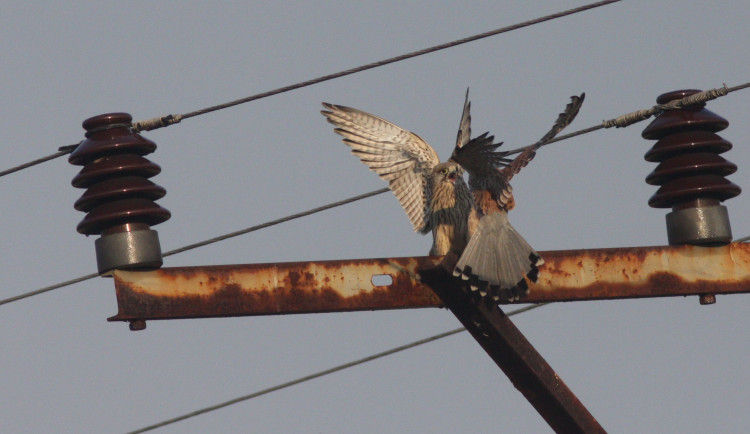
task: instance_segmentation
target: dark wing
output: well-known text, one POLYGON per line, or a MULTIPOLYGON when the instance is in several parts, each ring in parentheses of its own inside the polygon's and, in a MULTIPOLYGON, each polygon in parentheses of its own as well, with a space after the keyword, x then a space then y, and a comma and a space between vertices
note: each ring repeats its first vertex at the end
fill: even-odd
POLYGON ((559 115, 551 129, 536 143, 526 148, 503 169, 503 174, 507 182, 533 159, 538 149, 552 139, 575 119, 585 98, 585 92, 578 96, 571 96, 571 102, 567 104, 563 112, 559 115))
POLYGON ((579 96, 571 96, 571 102, 567 104, 563 112, 559 114, 559 115, 553 126, 537 143, 545 143, 552 139, 575 119, 585 99, 585 93, 583 93, 579 96))
POLYGON ((473 176, 478 176, 496 173, 498 167, 507 165, 511 160, 505 157, 505 153, 495 151, 502 143, 493 143, 494 137, 487 132, 469 141, 464 146, 455 148, 451 158, 454 161, 473 176))
POLYGON ((470 138, 471 134, 471 122, 469 94, 469 88, 467 88, 462 115, 457 136, 456 144, 451 159, 457 163, 465 170, 474 175, 493 173, 498 167, 507 165, 511 160, 505 157, 504 153, 496 152, 496 150, 502 143, 493 144, 494 137, 489 135, 489 133, 485 133, 473 139, 470 138))
POLYGON ((468 98, 469 94, 469 88, 467 87, 464 106, 457 136, 456 145, 455 144, 456 149, 462 148, 464 146, 469 142, 471 135, 471 121, 470 108, 471 104, 468 98))
POLYGON ((357 157, 381 178, 389 182, 389 187, 398 199, 416 231, 426 233, 431 229, 429 223, 431 184, 429 180, 432 170, 440 162, 437 153, 420 137, 384 119, 356 109, 338 105, 322 103, 327 110, 320 111, 335 127, 334 131, 344 137, 343 142, 352 148, 352 153, 357 157))

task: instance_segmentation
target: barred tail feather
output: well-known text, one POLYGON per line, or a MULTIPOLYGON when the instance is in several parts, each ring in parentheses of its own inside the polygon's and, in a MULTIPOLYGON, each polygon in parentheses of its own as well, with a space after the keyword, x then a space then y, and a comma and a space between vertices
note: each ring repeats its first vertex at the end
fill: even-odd
POLYGON ((496 300, 501 298, 515 300, 526 295, 528 289, 526 278, 536 283, 538 275, 538 268, 544 261, 538 254, 511 225, 506 212, 498 212, 486 215, 481 219, 476 230, 457 263, 454 275, 468 281, 472 290, 479 291, 482 296, 488 294, 496 300))

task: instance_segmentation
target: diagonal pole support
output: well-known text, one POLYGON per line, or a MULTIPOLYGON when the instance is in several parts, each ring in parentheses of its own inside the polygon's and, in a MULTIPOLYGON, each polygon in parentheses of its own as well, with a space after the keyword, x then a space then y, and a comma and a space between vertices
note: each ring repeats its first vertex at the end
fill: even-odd
POLYGON ((555 432, 574 433, 602 433, 606 432, 524 336, 497 305, 471 297, 451 274, 457 261, 455 254, 449 253, 440 264, 427 266, 419 270, 420 279, 433 290, 466 328, 555 432))

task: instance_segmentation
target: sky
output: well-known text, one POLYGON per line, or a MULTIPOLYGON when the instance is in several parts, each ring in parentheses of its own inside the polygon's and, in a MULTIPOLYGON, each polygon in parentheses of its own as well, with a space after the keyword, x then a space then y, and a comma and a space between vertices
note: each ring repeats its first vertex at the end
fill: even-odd
MULTIPOLYGON (((183 121, 177 125, 143 134, 159 146, 148 158, 163 168, 152 180, 168 191, 158 203, 171 211, 173 218, 157 227, 163 252, 386 186, 351 155, 319 113, 323 101, 355 107, 379 115, 422 136, 446 159, 452 150, 466 88, 470 86, 474 134, 490 131, 510 149, 532 143, 544 133, 571 96, 586 91, 586 101, 570 131, 590 127, 627 112, 652 106, 658 94, 679 89, 733 86, 750 82, 747 1, 631 1, 615 4, 183 121)), ((376 1, 353 2, 65 2, 0 2, 0 126, 4 169, 47 155, 83 139, 82 120, 97 114, 125 111, 138 120, 174 113, 184 113, 582 5, 582 1, 376 1)), ((145 331, 131 332, 126 324, 105 321, 117 311, 112 279, 99 278, 0 306, 0 432, 127 432, 458 327, 456 317, 442 309, 150 321, 145 331)), ((662 433, 743 432, 750 423, 748 295, 718 296, 716 305, 700 306, 696 297, 582 302, 548 305, 512 319, 605 429, 615 432, 662 433)), ((159 429, 159 433, 502 432, 544 433, 551 429, 469 335, 460 334, 159 429)), ((545 147, 513 181, 516 205, 509 218, 538 251, 666 245, 665 210, 648 208, 647 201, 656 189, 643 181, 655 166, 642 158, 653 144, 640 136, 648 121, 622 129, 602 130, 545 147)), ((74 230, 84 215, 72 207, 83 192, 69 184, 80 168, 61 158, 0 178, 0 299, 9 297, 96 271, 94 240, 74 230)), ((427 255, 431 238, 415 234, 394 196, 382 195, 165 259, 164 267, 427 255)), ((709 102, 708 108, 731 122, 720 135, 735 145, 724 157, 740 166, 730 180, 750 192, 750 124, 747 120, 750 89, 709 102)), ((735 238, 750 235, 750 194, 726 201, 735 238)))

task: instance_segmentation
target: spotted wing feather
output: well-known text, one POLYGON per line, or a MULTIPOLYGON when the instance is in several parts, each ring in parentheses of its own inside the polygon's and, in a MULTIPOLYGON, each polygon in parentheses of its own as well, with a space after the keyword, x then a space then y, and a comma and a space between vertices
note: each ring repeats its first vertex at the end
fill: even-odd
POLYGON ((334 131, 343 137, 343 142, 352 149, 352 153, 380 177, 389 182, 389 187, 399 201, 410 220, 415 231, 426 233, 431 230, 429 218, 429 207, 431 192, 429 177, 433 168, 439 163, 439 157, 432 147, 417 135, 381 118, 363 111, 345 106, 323 103, 325 109, 320 112, 336 127, 334 131))

